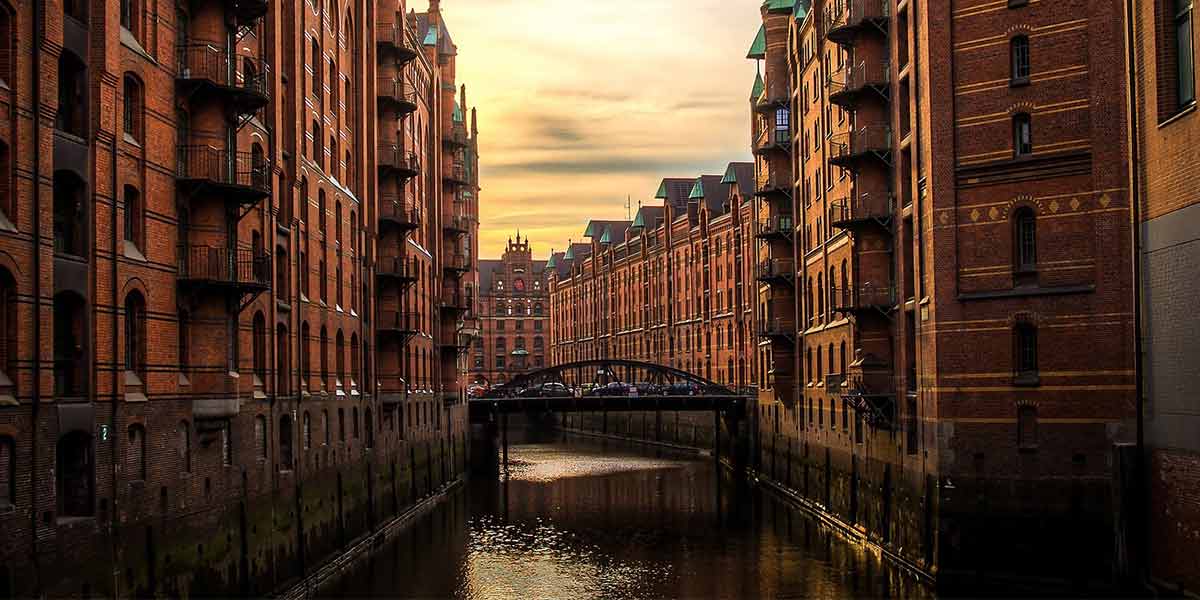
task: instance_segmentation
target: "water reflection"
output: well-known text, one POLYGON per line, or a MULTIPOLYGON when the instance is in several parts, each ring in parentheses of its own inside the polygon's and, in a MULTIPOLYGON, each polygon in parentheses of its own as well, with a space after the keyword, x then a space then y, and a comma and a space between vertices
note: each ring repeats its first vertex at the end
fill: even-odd
POLYGON ((750 598, 926 597, 927 591, 860 547, 844 543, 790 507, 752 490, 741 493, 720 485, 712 461, 587 440, 574 440, 563 443, 515 446, 510 451, 510 478, 506 481, 475 481, 446 501, 435 512, 323 594, 329 597, 354 597, 495 599, 500 598, 750 598))

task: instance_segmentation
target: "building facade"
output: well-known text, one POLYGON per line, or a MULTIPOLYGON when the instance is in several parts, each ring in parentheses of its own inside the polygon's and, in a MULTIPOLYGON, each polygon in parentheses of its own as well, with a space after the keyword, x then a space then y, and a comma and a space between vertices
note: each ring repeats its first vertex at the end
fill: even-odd
POLYGON ((1138 257, 1142 354, 1141 376, 1147 494, 1145 550, 1150 576, 1155 583, 1195 594, 1200 586, 1200 501, 1194 492, 1200 485, 1200 402, 1192 391, 1200 381, 1200 322, 1191 306, 1200 277, 1200 188, 1194 178, 1200 167, 1200 118, 1196 112, 1196 48, 1200 41, 1195 29, 1193 2, 1130 2, 1130 24, 1134 146, 1132 179, 1137 200, 1138 257))
POLYGON ((1077 582, 1110 579, 1127 549, 1112 527, 1122 521, 1120 449, 1136 440, 1134 323, 1123 4, 1115 0, 1064 4, 766 0, 761 6, 763 23, 748 55, 760 65, 751 100, 753 165, 733 165, 725 180, 728 207, 700 200, 713 178, 664 182, 663 219, 589 228, 587 245, 574 245, 553 265, 551 296, 552 361, 624 356, 661 362, 726 383, 754 385, 758 391, 755 469, 904 562, 948 582, 963 574, 1068 576, 1077 582), (684 189, 693 182, 684 208, 672 202, 672 183, 684 189), (738 310, 725 317, 721 308, 730 297, 738 310))
POLYGON ((234 0, 167 5, 124 0, 113 2, 0 2, 0 285, 4 302, 4 357, 0 387, 0 526, 8 541, 0 552, 0 595, 264 594, 284 584, 462 470, 465 452, 462 342, 471 295, 477 222, 477 146, 464 121, 465 100, 454 79, 455 50, 436 0, 425 13, 410 12, 402 1, 363 2, 234 0))
POLYGON ((522 239, 518 231, 515 240, 510 237, 501 260, 479 260, 480 293, 477 305, 480 335, 474 339, 469 357, 469 381, 490 385, 503 385, 522 373, 549 366, 549 283, 547 279, 547 260, 533 260, 528 238, 522 239))

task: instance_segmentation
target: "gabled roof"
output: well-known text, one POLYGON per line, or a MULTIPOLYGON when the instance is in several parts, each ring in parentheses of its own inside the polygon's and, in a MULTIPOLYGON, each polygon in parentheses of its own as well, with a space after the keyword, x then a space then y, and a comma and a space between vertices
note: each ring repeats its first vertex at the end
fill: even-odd
POLYGON ((811 9, 811 0, 796 0, 794 8, 793 15, 797 21, 803 21, 807 16, 811 9))
POLYGON ((766 33, 765 24, 760 27, 749 49, 747 56, 748 59, 764 59, 766 52, 766 33))
POLYGON ((765 83, 760 73, 756 73, 756 79, 753 85, 750 100, 756 101, 765 93, 765 83))
POLYGON ((572 243, 564 254, 564 262, 578 260, 582 259, 591 253, 591 248, 590 244, 584 243, 572 243))
POLYGON ((675 210, 676 214, 683 212, 686 208, 688 197, 695 182, 695 178, 668 178, 663 180, 655 197, 664 201, 664 205, 669 205, 675 210))
POLYGON ((769 11, 792 11, 797 0, 765 0, 761 6, 769 11))
POLYGON ((725 175, 721 182, 724 184, 736 185, 740 195, 744 198, 748 198, 754 195, 755 181, 754 164, 749 162, 733 162, 728 165, 725 175))
POLYGON ((728 199, 729 185, 722 183, 723 175, 702 175, 696 179, 689 200, 698 204, 704 205, 713 216, 725 213, 724 207, 728 199))
POLYGON ((631 221, 619 221, 591 220, 588 224, 583 236, 599 239, 603 237, 607 232, 611 231, 610 240, 623 241, 625 236, 625 232, 631 225, 631 221))
POLYGON ((636 228, 653 228, 657 226, 658 222, 664 218, 665 208, 662 206, 644 206, 639 208, 631 227, 636 228))

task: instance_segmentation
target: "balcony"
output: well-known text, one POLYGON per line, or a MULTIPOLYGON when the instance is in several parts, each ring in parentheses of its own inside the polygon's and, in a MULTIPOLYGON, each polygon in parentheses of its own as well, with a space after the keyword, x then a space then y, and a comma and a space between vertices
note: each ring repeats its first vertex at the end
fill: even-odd
POLYGON ((403 179, 417 176, 421 170, 419 157, 416 153, 407 151, 403 146, 385 141, 380 141, 377 159, 381 174, 393 174, 403 179))
POLYGON ((443 263, 444 269, 455 275, 460 275, 470 270, 470 265, 465 254, 459 253, 445 256, 443 263))
POLYGON ((469 182, 467 177, 465 165, 462 163, 454 163, 451 168, 446 171, 443 175, 444 181, 452 185, 463 186, 468 184, 469 182))
POLYGON ((843 385, 842 397, 862 417, 864 422, 873 428, 888 431, 894 430, 896 424, 895 390, 889 389, 890 377, 883 375, 862 375, 856 374, 850 376, 843 385))
POLYGON ((269 196, 272 189, 271 164, 265 157, 247 152, 237 152, 204 145, 185 145, 178 148, 176 179, 180 187, 189 191, 210 191, 240 205, 252 205, 269 196))
POLYGON ((380 311, 376 324, 377 331, 383 334, 390 334, 400 336, 404 341, 420 333, 420 314, 416 312, 388 311, 380 311))
POLYGON ((455 215, 450 217, 443 222, 443 229, 445 233, 451 236, 459 236, 468 234, 470 231, 470 222, 467 217, 455 215))
POLYGON ((226 0, 226 5, 235 18, 239 25, 249 25, 267 14, 269 7, 269 0, 226 0))
POLYGON ((843 133, 832 136, 830 140, 830 150, 829 163, 846 169, 855 170, 863 166, 864 162, 872 160, 880 162, 886 166, 891 164, 891 128, 884 125, 869 125, 843 133))
POLYGON ((789 129, 773 128, 765 128, 757 134, 754 145, 754 152, 757 156, 774 152, 790 152, 791 134, 789 129))
POLYGON ((769 114, 780 108, 788 109, 790 104, 789 100, 786 96, 780 97, 772 97, 769 92, 760 98, 755 99, 754 110, 759 113, 769 114))
POLYGON ((759 336, 768 340, 794 344, 797 337, 797 330, 795 320, 790 318, 769 317, 766 320, 759 323, 759 336))
POLYGON ((472 340, 472 336, 461 332, 457 332, 452 336, 439 342, 439 346, 446 350, 452 350, 462 354, 469 350, 472 340))
POLYGON ((455 126, 443 139, 444 146, 445 145, 452 148, 461 148, 469 146, 469 139, 465 127, 459 126, 455 126))
POLYGON ((419 52, 409 40, 403 27, 392 23, 377 23, 375 29, 377 46, 383 51, 395 51, 401 65, 405 64, 417 58, 419 52))
POLYGON ((376 94, 381 106, 392 108, 402 117, 416 111, 418 107, 418 101, 416 91, 408 84, 401 79, 388 77, 377 77, 376 94))
POLYGON ((825 23, 826 37, 835 43, 843 45, 852 45, 859 32, 874 31, 885 36, 888 30, 887 21, 890 15, 890 0, 846 0, 843 11, 829 13, 825 23))
POLYGON ((459 288, 455 287, 447 287, 442 289, 440 304, 440 308, 449 312, 464 313, 471 309, 471 298, 459 288))
POLYGON ((209 95, 226 99, 238 114, 253 114, 267 105, 270 99, 268 86, 269 66, 265 61, 254 57, 232 54, 223 47, 209 43, 186 44, 178 48, 176 80, 177 89, 186 97, 199 98, 209 95))
POLYGON ((790 172, 784 173, 777 172, 775 169, 770 169, 766 177, 761 177, 756 181, 755 196, 759 197, 768 198, 774 197, 780 200, 786 200, 790 202, 794 183, 790 176, 790 172))
POLYGON ((793 235, 793 220, 790 214, 778 215, 765 220, 759 221, 756 233, 756 238, 771 241, 788 241, 792 239, 793 235))
POLYGON ((826 82, 827 92, 830 102, 849 110, 854 110, 865 98, 873 96, 886 101, 890 98, 890 62, 874 60, 861 62, 856 65, 847 65, 841 70, 830 75, 826 82))
POLYGON ((892 194, 884 192, 877 193, 863 192, 838 199, 831 202, 829 222, 834 227, 849 230, 860 230, 866 227, 874 227, 890 232, 894 208, 894 198, 892 194))
POLYGON ((403 231, 415 230, 421 226, 422 216, 418 208, 409 203, 402 194, 383 194, 380 199, 378 216, 382 230, 387 227, 393 227, 403 231))
POLYGON ((256 254, 251 250, 242 249, 232 250, 225 247, 203 246, 180 246, 178 252, 178 280, 181 285, 192 287, 208 286, 226 289, 237 292, 260 292, 269 289, 272 275, 270 255, 264 252, 256 254))
POLYGON ((757 271, 757 279, 762 282, 777 285, 794 285, 795 277, 795 265, 793 260, 789 258, 776 258, 772 259, 767 259, 759 263, 757 271))
POLYGON ((418 261, 414 258, 399 256, 390 257, 386 256, 380 256, 377 261, 375 271, 376 277, 381 280, 394 282, 403 287, 411 285, 418 281, 421 270, 418 261))
POLYGON ((897 300, 894 286, 877 285, 868 283, 847 288, 834 287, 830 289, 834 305, 834 309, 839 312, 858 315, 876 312, 884 314, 890 313, 895 307, 897 300))

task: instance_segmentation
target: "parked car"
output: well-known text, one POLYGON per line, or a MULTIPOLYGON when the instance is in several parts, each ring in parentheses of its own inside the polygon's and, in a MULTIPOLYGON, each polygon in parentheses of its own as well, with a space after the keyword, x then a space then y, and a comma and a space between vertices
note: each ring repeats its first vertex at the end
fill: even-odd
POLYGON ((653 383, 642 382, 635 384, 635 387, 639 396, 660 396, 664 394, 664 386, 653 383))
POLYGON ((699 386, 693 383, 687 382, 677 382, 666 386, 665 395, 672 396, 688 396, 697 395, 700 391, 699 386))
POLYGON ((605 396, 626 396, 629 394, 630 386, 622 382, 611 382, 595 391, 596 395, 605 396))
POLYGON ((580 392, 580 396, 592 396, 599 395, 597 391, 601 388, 597 384, 591 383, 583 383, 579 388, 580 392))
POLYGON ((467 395, 471 398, 481 398, 487 395, 488 390, 487 386, 480 384, 472 384, 467 387, 467 395))
POLYGON ((561 383, 556 382, 543 383, 540 389, 542 397, 568 397, 572 396, 571 390, 561 383))

